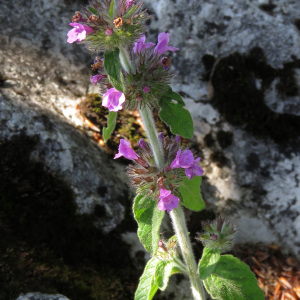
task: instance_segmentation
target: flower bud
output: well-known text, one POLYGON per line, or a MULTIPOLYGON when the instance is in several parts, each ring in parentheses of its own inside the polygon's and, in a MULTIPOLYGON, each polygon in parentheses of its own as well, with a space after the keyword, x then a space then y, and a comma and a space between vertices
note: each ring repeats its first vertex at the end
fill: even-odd
POLYGON ((229 221, 226 220, 224 216, 218 216, 217 219, 211 222, 202 222, 202 225, 205 231, 201 233, 198 233, 198 237, 196 239, 202 242, 204 246, 213 250, 219 251, 220 253, 229 251, 232 247, 233 242, 235 234, 237 231, 236 227, 229 221))
POLYGON ((137 145, 142 149, 148 151, 146 152, 151 153, 151 149, 149 145, 144 139, 140 139, 137 145))

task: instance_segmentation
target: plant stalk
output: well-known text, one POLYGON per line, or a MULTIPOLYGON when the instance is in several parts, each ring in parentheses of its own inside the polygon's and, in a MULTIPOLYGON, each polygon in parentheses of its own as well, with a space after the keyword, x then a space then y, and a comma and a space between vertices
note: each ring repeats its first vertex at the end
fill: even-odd
POLYGON ((130 58, 130 55, 126 49, 122 46, 120 46, 119 49, 119 55, 120 61, 123 67, 129 75, 131 73, 132 69, 132 62, 130 58))
POLYGON ((183 257, 188 269, 191 285, 192 293, 195 300, 206 300, 205 293, 203 287, 202 282, 199 277, 197 270, 197 265, 193 254, 192 247, 188 234, 184 214, 181 206, 179 205, 178 207, 173 209, 170 213, 171 218, 173 222, 173 226, 179 242, 183 257))
POLYGON ((164 157, 163 155, 161 143, 159 142, 157 133, 153 116, 151 109, 146 105, 139 105, 139 110, 144 126, 147 136, 154 154, 156 165, 161 170, 164 166, 164 157))
MULTIPOLYGON (((171 211, 170 214, 173 224, 174 229, 177 236, 184 260, 186 264, 191 284, 192 293, 195 300, 205 300, 205 295, 202 283, 199 277, 197 270, 197 265, 193 253, 191 243, 189 238, 184 215, 180 205, 171 211)), ((151 146, 154 156, 156 165, 159 169, 163 169, 164 165, 164 156, 162 146, 158 139, 156 128, 152 112, 150 108, 146 105, 138 105, 139 110, 149 142, 151 146)), ((132 68, 132 63, 129 54, 125 48, 120 47, 120 59, 121 63, 126 71, 127 71, 129 74, 132 68)), ((186 269, 186 267, 181 265, 182 269, 186 269)), ((183 264, 179 260, 178 265, 183 264)))

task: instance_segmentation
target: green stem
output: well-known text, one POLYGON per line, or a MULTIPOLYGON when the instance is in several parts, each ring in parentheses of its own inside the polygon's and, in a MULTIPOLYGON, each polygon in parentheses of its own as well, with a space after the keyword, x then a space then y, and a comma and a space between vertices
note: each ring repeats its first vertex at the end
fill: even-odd
POLYGON ((176 266, 180 269, 181 272, 187 275, 189 275, 188 269, 187 268, 185 264, 181 261, 179 257, 175 257, 177 258, 174 258, 174 262, 176 266))
POLYGON ((193 254, 192 247, 188 234, 184 214, 182 209, 180 205, 178 207, 173 209, 170 213, 171 218, 173 222, 173 226, 179 242, 183 257, 188 269, 191 285, 192 292, 195 300, 205 300, 205 294, 202 283, 199 277, 197 270, 197 265, 193 254))
MULTIPOLYGON (((197 271, 197 265, 193 253, 186 226, 185 219, 181 206, 179 206, 171 211, 170 215, 172 219, 174 228, 177 236, 182 253, 184 259, 187 266, 188 274, 190 278, 192 293, 195 300, 205 300, 205 295, 203 287, 197 271)), ((152 112, 150 108, 146 105, 139 104, 138 106, 145 130, 154 155, 156 165, 159 169, 163 169, 164 165, 164 156, 162 146, 158 139, 156 128, 152 112)), ((129 54, 125 48, 120 47, 120 60, 125 70, 129 73, 133 70, 132 63, 129 54)), ((182 268, 186 271, 186 266, 183 266, 181 261, 176 263, 182 268)))
POLYGON ((132 64, 129 53, 128 52, 123 46, 120 46, 119 49, 119 55, 120 61, 123 67, 129 75, 132 71, 132 64))
POLYGON ((139 105, 139 110, 144 126, 147 136, 154 154, 156 165, 161 170, 164 166, 164 158, 161 144, 158 139, 158 136, 156 130, 155 124, 152 113, 151 109, 146 105, 139 105))

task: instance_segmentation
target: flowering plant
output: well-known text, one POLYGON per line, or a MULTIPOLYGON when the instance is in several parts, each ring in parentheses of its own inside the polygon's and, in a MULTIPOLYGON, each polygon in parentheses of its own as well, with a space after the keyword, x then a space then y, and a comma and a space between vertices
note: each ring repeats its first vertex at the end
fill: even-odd
POLYGON ((103 105, 109 109, 107 127, 103 129, 104 142, 108 140, 116 125, 117 113, 124 108, 139 110, 147 136, 148 141, 141 139, 138 144, 139 149, 135 152, 130 146, 130 142, 121 138, 118 152, 114 158, 125 157, 133 162, 128 167, 127 173, 137 192, 133 205, 134 216, 138 224, 138 236, 142 244, 152 257, 148 262, 142 275, 135 296, 136 300, 151 300, 158 289, 163 290, 167 287, 170 276, 181 272, 190 278, 191 288, 194 299, 204 300, 206 296, 203 285, 214 299, 227 300, 263 300, 264 296, 257 284, 255 277, 247 265, 230 255, 221 255, 222 251, 230 251, 236 228, 221 215, 216 221, 203 223, 204 232, 199 234, 198 239, 205 245, 202 257, 197 267, 186 225, 183 208, 198 212, 206 208, 200 190, 201 178, 204 172, 199 163, 200 159, 187 147, 181 146, 181 137, 189 138, 193 136, 193 123, 190 113, 184 108, 185 104, 180 95, 172 90, 169 84, 173 74, 170 69, 171 61, 165 54, 169 51, 173 52, 180 49, 169 45, 169 33, 162 32, 158 36, 158 43, 146 42, 145 23, 150 17, 141 2, 130 0, 91 0, 90 4, 80 12, 76 12, 70 25, 74 28, 69 31, 67 41, 71 43, 78 41, 85 44, 88 50, 93 53, 103 51, 103 58, 96 56, 92 69, 98 73, 91 77, 91 82, 98 86, 103 105), (169 212, 176 235, 166 241, 161 239, 159 234, 161 223, 165 213, 169 212), (169 126, 174 136, 165 136, 161 133, 157 134, 152 112, 154 108, 159 110, 159 118, 169 126))

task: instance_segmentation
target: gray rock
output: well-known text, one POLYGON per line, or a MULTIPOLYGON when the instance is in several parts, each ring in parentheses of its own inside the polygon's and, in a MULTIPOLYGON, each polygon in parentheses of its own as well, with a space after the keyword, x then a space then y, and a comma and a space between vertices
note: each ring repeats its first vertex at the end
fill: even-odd
MULTIPOLYGON (((184 94, 187 108, 191 111, 195 125, 195 138, 201 146, 203 154, 203 166, 207 180, 203 182, 202 191, 209 208, 228 214, 240 229, 237 242, 250 241, 276 242, 285 249, 300 256, 300 216, 298 138, 285 143, 277 143, 270 137, 259 138, 248 130, 246 124, 234 125, 229 121, 215 104, 218 91, 201 78, 210 79, 221 60, 236 52, 246 56, 255 47, 262 49, 266 62, 274 71, 268 84, 254 72, 249 80, 256 91, 260 92, 267 107, 278 115, 300 116, 299 94, 280 93, 278 85, 282 80, 278 74, 289 67, 297 90, 300 82, 299 70, 300 49, 299 22, 300 8, 297 1, 275 0, 270 6, 269 1, 231 0, 194 0, 145 0, 145 6, 153 13, 148 35, 149 40, 156 41, 158 32, 170 31, 170 45, 180 48, 178 52, 168 54, 172 60, 175 76, 172 83, 173 89, 184 94), (233 133, 232 143, 223 149, 217 137, 220 130, 233 133), (217 59, 213 69, 206 70, 203 63, 204 56, 217 59), (212 154, 218 151, 227 159, 223 167, 212 159, 212 154), (202 140, 210 133, 215 144, 209 148, 202 140)), ((1 138, 9 138, 23 131, 29 135, 39 135, 40 141, 32 155, 35 160, 43 160, 48 168, 67 179, 76 193, 80 211, 91 212, 96 203, 105 206, 106 216, 99 225, 107 232, 114 228, 123 218, 124 208, 121 202, 126 190, 123 169, 109 159, 79 131, 85 125, 76 113, 75 107, 85 93, 93 90, 89 80, 89 66, 93 60, 81 46, 66 44, 66 33, 70 28, 68 24, 74 12, 80 8, 80 2, 64 1, 16 0, 12 2, 1 1, 0 20, 0 66, 6 78, 1 89, 1 138), (107 193, 96 194, 97 188, 107 186, 107 193), (24 18, 28 13, 30 17, 24 18)), ((132 234, 123 234, 124 239, 132 240, 136 252, 141 251, 132 234)), ((189 299, 189 291, 181 289, 179 299, 189 299)))
POLYGON ((70 300, 64 296, 59 294, 53 295, 42 294, 37 292, 36 293, 32 293, 22 294, 16 299, 19 300, 70 300))
POLYGON ((254 47, 262 49, 268 68, 269 84, 252 73, 255 89, 264 95, 264 103, 278 116, 282 114, 300 116, 299 77, 300 46, 299 23, 300 6, 294 1, 260 1, 237 1, 227 0, 197 1, 145 0, 146 5, 154 15, 151 20, 149 35, 150 40, 155 41, 158 32, 170 31, 170 45, 177 47, 181 50, 170 55, 176 74, 172 83, 173 89, 185 95, 186 106, 191 112, 194 120, 196 140, 202 145, 204 172, 208 180, 204 182, 202 189, 206 200, 214 210, 228 214, 240 229, 236 242, 255 241, 274 242, 298 256, 300 255, 300 238, 299 234, 300 222, 299 176, 300 170, 298 136, 287 142, 276 143, 271 137, 259 138, 246 130, 246 124, 240 126, 232 125, 214 104, 218 93, 213 97, 212 85, 207 82, 212 76, 220 60, 236 52, 246 56, 254 47), (233 143, 224 150, 217 141, 217 135, 220 130, 233 133, 233 143), (212 161, 212 154, 217 151, 223 152, 227 160, 227 165, 220 168, 217 162, 212 161), (208 75, 203 63, 204 56, 216 59, 213 69, 208 71, 208 75), (286 85, 287 92, 281 93, 277 84, 292 79, 293 86, 286 85), (202 140, 209 132, 216 144, 209 148, 202 140), (206 76, 206 81, 200 80, 206 76))

